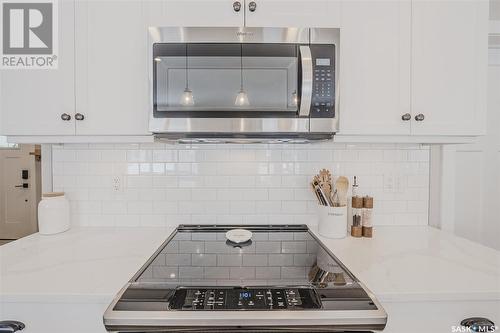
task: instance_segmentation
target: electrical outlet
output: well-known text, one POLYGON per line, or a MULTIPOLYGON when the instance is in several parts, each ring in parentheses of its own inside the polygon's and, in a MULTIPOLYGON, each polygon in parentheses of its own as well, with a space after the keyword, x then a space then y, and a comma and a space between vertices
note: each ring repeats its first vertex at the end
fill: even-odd
POLYGON ((117 176, 113 176, 112 181, 112 185, 114 193, 115 192, 121 192, 123 187, 122 185, 123 181, 121 176, 115 175, 117 176))
POLYGON ((389 193, 391 193, 395 191, 395 179, 394 175, 390 174, 391 175, 384 175, 384 192, 389 193))
POLYGON ((395 192, 400 193, 404 193, 406 190, 407 184, 407 180, 405 176, 399 175, 395 177, 395 192))

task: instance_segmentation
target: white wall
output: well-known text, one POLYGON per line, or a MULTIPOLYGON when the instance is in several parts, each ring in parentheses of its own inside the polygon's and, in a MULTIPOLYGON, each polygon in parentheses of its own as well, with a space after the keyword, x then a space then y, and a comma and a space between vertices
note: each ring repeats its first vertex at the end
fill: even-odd
POLYGON ((478 139, 476 144, 443 147, 443 169, 442 198, 443 208, 441 217, 444 229, 454 232, 458 235, 500 250, 500 215, 497 210, 500 199, 500 85, 500 53, 496 59, 490 58, 490 63, 488 77, 488 96, 487 135, 478 139))
POLYGON ((329 168, 336 174, 359 177, 360 190, 375 197, 375 225, 427 225, 429 161, 429 148, 416 145, 358 145, 350 146, 328 142, 302 145, 166 145, 162 144, 132 145, 67 145, 53 147, 53 180, 54 190, 67 192, 72 204, 73 224, 130 226, 190 223, 316 223, 315 215, 316 203, 309 186, 312 176, 322 168, 329 168), (114 190, 113 178, 120 182, 120 189, 114 190))

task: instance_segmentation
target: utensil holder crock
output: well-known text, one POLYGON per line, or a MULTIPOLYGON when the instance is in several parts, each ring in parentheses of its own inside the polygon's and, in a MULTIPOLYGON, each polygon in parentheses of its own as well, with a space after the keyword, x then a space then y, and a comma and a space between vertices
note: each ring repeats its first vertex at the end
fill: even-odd
POLYGON ((345 238, 347 235, 347 206, 338 207, 334 207, 324 206, 318 205, 318 228, 319 234, 325 237, 330 238, 345 238))

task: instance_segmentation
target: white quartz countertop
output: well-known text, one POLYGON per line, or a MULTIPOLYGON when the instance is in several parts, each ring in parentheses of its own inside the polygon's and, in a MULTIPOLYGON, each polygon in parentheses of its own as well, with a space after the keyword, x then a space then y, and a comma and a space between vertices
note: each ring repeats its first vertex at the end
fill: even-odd
MULTIPOLYGON (((429 226, 386 226, 374 229, 374 238, 356 238, 350 237, 334 240, 318 236, 329 249, 347 266, 349 270, 375 294, 380 301, 445 301, 500 300, 500 252, 429 226)), ((311 228, 317 236, 316 227, 311 228)))
MULTIPOLYGON (((117 292, 138 270, 176 227, 166 228, 100 228, 94 227, 74 228, 62 234, 47 236, 36 234, 0 247, 0 297, 3 302, 44 301, 59 302, 109 302, 117 292)), ((337 257, 382 301, 500 300, 500 252, 448 234, 430 227, 377 227, 373 239, 356 239, 350 237, 336 241, 318 236, 337 257)))
POLYGON ((109 302, 116 293, 127 282, 166 239, 175 228, 119 228, 84 227, 73 228, 63 233, 47 236, 34 234, 16 241, 0 246, 0 296, 3 301, 45 301, 49 300, 57 302, 109 302))

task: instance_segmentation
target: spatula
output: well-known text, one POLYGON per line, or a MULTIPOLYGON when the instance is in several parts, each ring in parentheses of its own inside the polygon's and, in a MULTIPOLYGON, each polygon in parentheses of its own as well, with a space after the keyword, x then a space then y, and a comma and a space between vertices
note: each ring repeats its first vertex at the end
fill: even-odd
POLYGON ((335 184, 335 190, 336 190, 339 203, 339 206, 346 206, 347 204, 347 196, 349 184, 349 181, 347 177, 343 176, 340 176, 336 179, 335 184))

